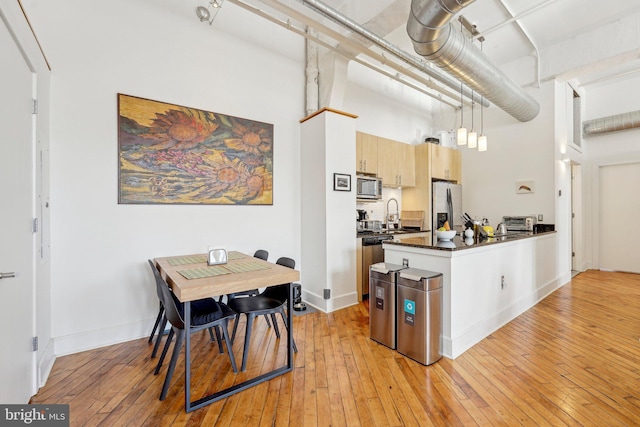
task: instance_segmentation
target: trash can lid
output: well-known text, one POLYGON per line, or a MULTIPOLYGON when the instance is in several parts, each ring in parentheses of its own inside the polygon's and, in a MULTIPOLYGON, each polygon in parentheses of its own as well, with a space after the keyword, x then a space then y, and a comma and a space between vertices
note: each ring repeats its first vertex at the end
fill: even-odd
POLYGON ((442 275, 442 273, 414 268, 406 268, 400 272, 400 278, 416 281, 420 281, 423 279, 428 279, 440 276, 442 275))
POLYGON ((370 265, 370 269, 373 271, 384 274, 388 274, 389 272, 393 272, 401 270, 406 269, 404 266, 390 263, 380 262, 382 263, 378 263, 370 265))

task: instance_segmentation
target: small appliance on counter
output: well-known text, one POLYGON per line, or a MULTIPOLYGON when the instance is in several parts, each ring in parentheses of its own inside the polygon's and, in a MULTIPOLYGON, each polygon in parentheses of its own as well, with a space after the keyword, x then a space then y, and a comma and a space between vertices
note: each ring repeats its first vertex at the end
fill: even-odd
POLYGON ((504 216, 502 222, 505 226, 508 232, 518 231, 523 232, 533 232, 535 227, 537 223, 537 217, 534 215, 528 215, 524 216, 504 216))

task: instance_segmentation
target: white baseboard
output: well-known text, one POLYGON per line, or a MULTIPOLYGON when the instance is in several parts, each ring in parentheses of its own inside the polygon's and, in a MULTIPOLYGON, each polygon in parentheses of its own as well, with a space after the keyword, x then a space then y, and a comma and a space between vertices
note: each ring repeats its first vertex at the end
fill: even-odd
POLYGON ((156 317, 130 323, 97 330, 83 332, 81 333, 54 338, 54 350, 55 356, 62 356, 121 343, 149 336, 156 317))
POLYGON ((56 356, 54 352, 54 347, 53 340, 49 340, 38 362, 37 371, 37 375, 38 377, 37 382, 38 388, 43 387, 46 383, 50 374, 56 359, 56 356))

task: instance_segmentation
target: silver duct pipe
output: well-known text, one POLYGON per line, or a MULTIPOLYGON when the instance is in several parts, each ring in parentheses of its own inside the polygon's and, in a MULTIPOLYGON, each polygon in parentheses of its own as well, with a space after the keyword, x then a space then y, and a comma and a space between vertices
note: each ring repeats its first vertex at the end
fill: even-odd
POLYGON ((583 137, 587 137, 597 135, 638 128, 640 128, 640 110, 635 111, 611 116, 610 116, 589 120, 583 122, 583 137))
POLYGON ((413 43, 415 51, 420 55, 433 62, 450 74, 460 79, 513 117, 523 122, 531 120, 536 117, 539 111, 539 104, 519 86, 512 81, 499 69, 459 31, 456 31, 450 22, 456 14, 476 0, 412 0, 411 11, 407 24, 407 32, 413 43))
MULTIPOLYGON (((318 13, 363 37, 401 60, 432 77, 441 83, 459 92, 461 89, 461 85, 459 81, 452 78, 450 76, 436 68, 431 67, 410 54, 365 28, 359 24, 318 0, 298 0, 318 13)), ((477 93, 473 93, 470 89, 465 87, 462 91, 465 97, 472 98, 475 102, 488 107, 487 97, 483 98, 477 93)))

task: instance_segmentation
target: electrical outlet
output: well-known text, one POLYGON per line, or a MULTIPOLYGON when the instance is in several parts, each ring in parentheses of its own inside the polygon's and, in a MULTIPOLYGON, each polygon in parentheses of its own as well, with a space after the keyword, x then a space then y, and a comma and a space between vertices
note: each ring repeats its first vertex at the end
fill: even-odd
POLYGON ((505 280, 505 276, 503 274, 501 277, 501 289, 504 289, 506 286, 505 280))
POLYGON ((537 220, 539 221, 543 221, 543 214, 538 214, 537 216, 537 220))
POLYGON ((409 260, 407 258, 403 258, 402 261, 402 265, 405 267, 409 267, 409 260))

